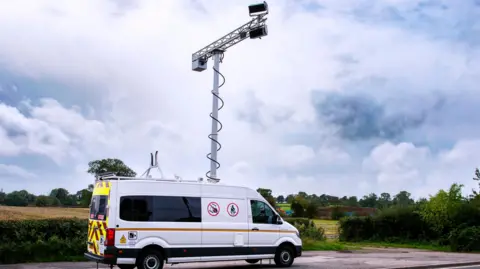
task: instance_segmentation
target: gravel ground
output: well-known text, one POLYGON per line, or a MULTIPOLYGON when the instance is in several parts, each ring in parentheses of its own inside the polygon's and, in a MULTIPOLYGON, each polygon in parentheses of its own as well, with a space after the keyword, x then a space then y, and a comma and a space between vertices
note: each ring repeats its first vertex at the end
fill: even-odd
MULTIPOLYGON (((371 248, 357 251, 347 252, 324 251, 320 252, 304 252, 303 256, 296 259, 291 268, 300 269, 304 268, 313 269, 363 269, 386 268, 415 268, 419 266, 425 266, 422 268, 433 268, 429 266, 447 265, 451 264, 442 268, 454 268, 454 264, 471 263, 477 262, 480 265, 480 254, 467 254, 435 252, 415 250, 397 249, 377 249, 371 248)), ((219 262, 197 263, 170 265, 163 267, 168 269, 181 268, 187 269, 204 268, 226 269, 271 268, 275 267, 273 263, 270 266, 268 260, 264 260, 262 264, 250 265, 243 261, 231 262, 219 262)), ((91 262, 80 262, 78 263, 52 263, 30 264, 0 265, 0 269, 91 269, 96 268, 96 264, 91 262)), ((469 266, 469 269, 480 268, 480 266, 469 266)), ((100 265, 99 268, 109 268, 104 265, 100 265)))

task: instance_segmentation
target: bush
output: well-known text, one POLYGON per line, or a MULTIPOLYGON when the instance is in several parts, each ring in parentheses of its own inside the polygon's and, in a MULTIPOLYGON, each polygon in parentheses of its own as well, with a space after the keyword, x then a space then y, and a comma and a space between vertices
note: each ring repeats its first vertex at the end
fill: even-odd
POLYGON ((321 227, 317 227, 313 221, 309 219, 305 218, 288 218, 284 220, 295 226, 299 231, 300 235, 302 239, 308 239, 316 241, 325 241, 326 239, 325 232, 323 228, 321 227))
POLYGON ((463 226, 465 227, 460 227, 456 229, 451 232, 449 237, 450 241, 450 247, 452 251, 463 251, 467 252, 474 251, 480 251, 480 226, 463 226))
POLYGON ((423 220, 421 216, 417 213, 413 207, 394 207, 382 211, 372 217, 354 217, 342 218, 339 223, 340 240, 347 241, 362 241, 366 240, 377 241, 422 241, 438 239, 438 237, 423 220))
POLYGON ((0 254, 0 264, 5 263, 15 263, 41 261, 61 261, 70 260, 75 257, 81 256, 85 250, 88 225, 87 220, 71 219, 44 219, 46 220, 0 221, 0 254))
POLYGON ((302 225, 302 224, 307 226, 311 224, 309 223, 313 223, 314 222, 307 218, 297 218, 293 217, 291 218, 285 218, 284 220, 293 225, 296 227, 298 225, 302 225))
POLYGON ((40 207, 46 207, 51 205, 52 204, 52 200, 51 197, 43 195, 41 195, 37 197, 35 201, 35 206, 40 207))
POLYGON ((349 241, 353 242, 371 240, 374 236, 374 230, 375 230, 373 221, 371 217, 364 217, 348 217, 340 219, 339 224, 339 239, 342 241, 349 241))

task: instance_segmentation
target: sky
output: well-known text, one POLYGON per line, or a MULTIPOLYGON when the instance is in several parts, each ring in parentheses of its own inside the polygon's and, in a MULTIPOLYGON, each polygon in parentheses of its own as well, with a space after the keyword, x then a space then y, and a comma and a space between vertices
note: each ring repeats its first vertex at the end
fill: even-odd
MULTIPOLYGON (((407 190, 415 197, 426 197, 455 183, 464 184, 466 193, 476 186, 471 177, 480 164, 476 153, 480 151, 480 122, 477 109, 480 99, 480 1, 328 0, 269 0, 268 35, 262 39, 246 40, 227 50, 220 69, 226 80, 219 92, 225 103, 218 116, 224 127, 218 135, 223 148, 217 153, 221 166, 217 173, 223 184, 270 188, 276 194, 306 192, 342 196, 407 190)), ((213 61, 208 61, 208 71, 198 72, 191 71, 191 54, 250 20, 247 6, 253 2, 241 0, 115 0, 35 1, 1 1, 0 9, 0 187, 7 191, 25 189, 36 194, 48 193, 51 188, 63 187, 74 193, 92 183, 93 177, 86 173, 89 161, 104 158, 120 158, 140 175, 149 167, 149 152, 159 151, 158 163, 167 177, 178 175, 185 179, 204 177, 210 166, 206 154, 210 152, 211 111, 212 107, 213 61)))

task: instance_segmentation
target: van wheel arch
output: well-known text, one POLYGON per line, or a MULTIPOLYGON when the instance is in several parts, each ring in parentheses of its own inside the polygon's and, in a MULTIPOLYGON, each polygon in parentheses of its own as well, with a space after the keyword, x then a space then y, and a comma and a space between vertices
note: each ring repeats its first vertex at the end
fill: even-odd
POLYGON ((156 256, 160 263, 158 268, 161 269, 165 264, 166 258, 165 254, 165 250, 160 246, 151 244, 145 247, 140 251, 136 259, 136 265, 138 269, 144 268, 143 264, 142 264, 147 257, 154 260, 156 256))
POLYGON ((165 261, 166 259, 166 255, 164 248, 160 246, 155 244, 151 244, 144 247, 139 253, 139 255, 143 253, 145 253, 151 250, 157 251, 161 253, 165 261))
POLYGON ((289 247, 293 252, 294 257, 297 257, 296 249, 294 244, 290 242, 284 242, 282 243, 276 248, 279 249, 282 247, 289 247))

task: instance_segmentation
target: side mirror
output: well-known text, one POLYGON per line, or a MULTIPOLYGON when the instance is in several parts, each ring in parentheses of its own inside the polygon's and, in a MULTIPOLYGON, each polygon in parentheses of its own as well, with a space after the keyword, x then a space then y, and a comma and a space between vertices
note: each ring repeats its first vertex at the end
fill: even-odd
POLYGON ((276 224, 280 224, 278 225, 283 224, 282 218, 280 216, 276 215, 276 224))

